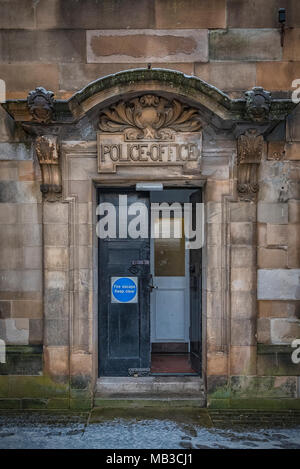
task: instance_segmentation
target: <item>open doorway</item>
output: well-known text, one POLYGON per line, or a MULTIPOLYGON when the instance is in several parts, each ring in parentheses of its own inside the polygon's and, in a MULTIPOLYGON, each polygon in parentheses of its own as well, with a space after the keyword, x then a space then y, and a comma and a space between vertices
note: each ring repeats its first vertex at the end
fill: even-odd
MULTIPOLYGON (((200 190, 190 189, 166 189, 158 192, 150 192, 150 202, 152 208, 156 203, 161 206, 165 203, 174 208, 164 215, 164 221, 160 213, 153 217, 154 229, 159 236, 150 239, 150 265, 152 284, 150 299, 151 362, 151 375, 192 375, 201 373, 201 249, 188 249, 184 234, 184 204, 193 203, 201 202, 201 195, 200 190), (174 232, 180 228, 176 237, 174 232), (165 226, 168 232, 164 232, 165 226)), ((195 213, 192 213, 193 226, 195 230, 195 213)))
POLYGON ((196 204, 201 202, 201 189, 166 189, 158 191, 137 191, 133 189, 110 189, 99 190, 99 203, 103 210, 101 219, 113 220, 114 234, 99 238, 99 376, 178 375, 186 375, 201 374, 201 247, 190 250, 184 237, 184 204, 189 203, 194 232, 196 219, 195 212, 196 204), (141 226, 137 222, 136 212, 131 208, 143 206, 151 216, 142 218, 149 226, 142 236, 128 236, 130 224, 138 230, 141 226), (161 237, 151 236, 150 218, 155 229, 164 230, 165 225, 160 211, 162 202, 170 208, 164 219, 172 232, 161 237), (174 238, 174 231, 181 226, 181 236, 174 238), (157 216, 155 210, 153 217, 153 204, 161 205, 157 216), (175 212, 171 206, 174 202, 181 209, 175 212), (112 216, 108 217, 109 207, 113 207, 112 216), (126 213, 125 219, 119 215, 126 213))

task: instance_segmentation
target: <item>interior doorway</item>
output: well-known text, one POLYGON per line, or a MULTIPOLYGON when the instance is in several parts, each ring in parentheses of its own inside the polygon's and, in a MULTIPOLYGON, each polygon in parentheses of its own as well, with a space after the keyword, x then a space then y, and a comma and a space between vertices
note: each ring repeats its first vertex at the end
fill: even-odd
POLYGON ((150 297, 150 304, 151 314, 150 318, 151 342, 151 372, 156 375, 171 374, 194 374, 199 372, 192 367, 190 356, 190 328, 191 324, 190 311, 190 253, 186 246, 184 228, 184 204, 189 204, 191 195, 197 191, 186 189, 167 189, 157 192, 150 192, 151 207, 158 203, 161 208, 165 203, 170 209, 163 214, 162 209, 156 213, 153 209, 154 221, 154 229, 156 236, 150 239, 150 262, 153 287, 150 297))
MULTIPOLYGON (((201 248, 190 249, 185 238, 185 207, 189 206, 193 230, 196 222, 195 208, 197 203, 201 203, 201 189, 165 188, 159 191, 137 191, 133 188, 124 190, 99 190, 98 204, 110 204, 114 207, 116 236, 99 237, 99 376, 173 375, 186 375, 201 374, 201 248), (118 217, 125 211, 125 200, 127 213, 125 224, 128 236, 124 236, 124 218, 121 224, 118 217), (128 207, 138 208, 139 204, 147 208, 147 215, 128 207), (134 237, 130 236, 129 230, 134 224, 137 231, 134 237), (148 222, 148 230, 141 230, 141 224, 148 222), (137 236, 138 230, 143 231, 142 235, 137 236), (129 295, 130 291, 135 293, 135 297, 129 295)), ((104 206, 100 216, 102 222, 107 213, 104 206)))

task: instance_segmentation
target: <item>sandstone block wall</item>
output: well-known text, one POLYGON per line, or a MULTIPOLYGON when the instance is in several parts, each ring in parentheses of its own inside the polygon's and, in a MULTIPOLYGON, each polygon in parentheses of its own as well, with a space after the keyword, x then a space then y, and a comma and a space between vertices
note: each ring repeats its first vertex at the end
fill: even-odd
MULTIPOLYGON (((300 77, 300 15, 299 0, 84 0, 0 0, 0 78, 6 82, 7 99, 26 98, 29 91, 40 85, 52 90, 57 98, 66 99, 95 79, 123 70, 148 66, 174 69, 202 79, 237 98, 254 86, 262 86, 275 96, 286 97, 293 91, 292 81, 300 77), (287 18, 283 47, 277 17, 279 7, 286 7, 287 18)), ((299 338, 300 301, 300 112, 296 107, 285 125, 278 126, 268 137, 259 176, 260 188, 258 204, 232 202, 229 209, 230 263, 232 270, 230 278, 231 312, 229 362, 213 347, 207 351, 208 391, 220 405, 230 395, 238 400, 241 396, 295 398, 300 396, 299 370, 291 362, 287 347, 294 338, 299 338)), ((34 374, 40 389, 49 384, 41 375, 43 367, 54 375, 67 376, 71 369, 88 369, 90 357, 83 354, 77 362, 69 363, 68 346, 69 337, 68 310, 60 293, 64 288, 71 244, 67 204, 61 203, 54 211, 46 204, 43 211, 40 189, 41 173, 29 136, 0 107, 0 334, 12 348, 11 375, 34 374), (27 355, 21 366, 16 365, 25 348, 27 355), (44 366, 41 360, 44 345, 44 366), (43 269, 47 274, 43 282, 43 269)), ((206 160, 203 174, 207 179, 206 200, 211 217, 207 227, 208 253, 213 261, 207 272, 207 334, 213 344, 216 326, 223 327, 219 309, 221 298, 219 280, 225 267, 219 261, 220 228, 222 221, 218 208, 229 189, 229 165, 210 155, 206 160)), ((84 219, 79 234, 79 268, 89 270, 91 255, 91 223, 84 219)), ((69 192, 79 194, 80 217, 89 218, 90 185, 81 184, 80 177, 72 174, 69 192)), ((85 352, 90 351, 92 322, 80 317, 80 329, 74 331, 74 341, 85 352)), ((3 384, 0 398, 11 396, 13 400, 24 397, 24 388, 17 386, 18 376, 11 376, 9 387, 3 384)), ((60 389, 55 383, 61 402, 49 402, 49 406, 66 404, 66 388, 60 389)), ((82 291, 77 294, 80 303, 90 296, 90 291, 82 291)), ((207 135, 207 145, 215 146, 214 137, 207 135)), ((235 145, 234 139, 228 152, 233 154, 235 145)))

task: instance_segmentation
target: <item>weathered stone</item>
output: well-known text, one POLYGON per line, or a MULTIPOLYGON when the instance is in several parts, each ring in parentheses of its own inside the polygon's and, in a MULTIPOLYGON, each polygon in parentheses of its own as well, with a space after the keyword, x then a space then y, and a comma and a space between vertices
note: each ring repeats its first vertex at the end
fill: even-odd
POLYGON ((210 60, 241 60, 245 61, 256 60, 281 60, 280 34, 279 31, 275 29, 270 29, 266 30, 262 29, 231 29, 226 31, 211 31, 209 35, 209 50, 210 60))
POLYGON ((208 317, 206 322, 207 340, 207 349, 208 353, 212 351, 214 351, 218 348, 219 340, 219 336, 218 332, 220 329, 222 322, 222 318, 220 317, 208 317))
POLYGON ((0 301, 0 319, 5 319, 10 317, 11 315, 11 302, 9 301, 0 301))
POLYGON ((257 321, 257 342, 260 343, 267 344, 271 343, 270 326, 270 319, 268 318, 262 317, 264 318, 258 318, 257 321))
POLYGON ((290 224, 288 227, 288 267, 291 268, 296 268, 300 267, 300 223, 296 224, 290 224))
POLYGON ((23 258, 22 248, 17 247, 19 246, 13 247, 9 245, 12 243, 8 243, 7 242, 8 246, 2 245, 0 246, 1 266, 2 269, 21 269, 24 267, 23 258))
POLYGON ((35 203, 33 204, 20 204, 18 207, 18 218, 20 223, 40 224, 42 221, 42 205, 40 204, 35 203))
POLYGON ((22 0, 21 2, 18 0, 3 0, 0 4, 0 29, 33 29, 35 26, 34 16, 35 12, 35 6, 31 0, 22 0), (14 14, 17 12, 19 14, 14 14))
POLYGON ((231 270, 231 285, 232 291, 251 291, 255 289, 255 285, 256 273, 254 269, 249 267, 249 268, 244 267, 238 268, 233 267, 231 270))
POLYGON ((23 240, 22 238, 22 243, 24 247, 27 246, 42 246, 42 226, 39 224, 32 224, 28 223, 23 225, 22 226, 22 233, 21 233, 23 240))
POLYGON ((1 225, 6 224, 11 224, 13 225, 17 223, 18 217, 18 206, 17 204, 5 203, 0 203, 0 221, 1 225))
POLYGON ((12 143, 2 142, 4 143, 0 143, 0 160, 20 160, 18 161, 27 160, 31 160, 32 158, 32 147, 23 143, 12 143))
POLYGON ((92 355, 88 353, 73 353, 71 356, 71 374, 74 375, 91 375, 92 373, 92 355))
POLYGON ((68 221, 68 204, 64 203, 60 203, 56 202, 57 203, 45 203, 44 206, 44 223, 67 223, 68 221))
POLYGON ((300 317, 300 307, 299 302, 295 301, 258 301, 258 311, 260 317, 276 317, 280 318, 287 317, 295 318, 300 317))
POLYGON ((222 200, 222 196, 229 193, 229 181, 220 181, 217 180, 213 181, 209 181, 207 182, 206 191, 206 201, 210 201, 221 202, 222 200))
POLYGON ((71 181, 70 185, 70 189, 71 193, 76 194, 80 203, 84 202, 88 202, 92 200, 92 186, 91 184, 87 184, 86 181, 80 181, 76 180, 78 181, 71 181))
POLYGON ((222 234, 222 225, 219 223, 208 223, 207 226, 207 245, 215 246, 216 245, 220 246, 221 242, 222 234))
POLYGON ((23 203, 21 202, 33 203, 37 201, 39 195, 38 190, 38 184, 35 182, 27 182, 5 181, 0 181, 0 202, 15 203, 23 203))
POLYGON ((270 270, 262 269, 258 269, 257 290, 258 299, 275 300, 300 300, 300 288, 299 283, 300 273, 300 269, 274 269, 270 270))
POLYGON ((155 10, 156 26, 158 29, 163 28, 172 28, 176 27, 181 28, 193 28, 197 29, 202 28, 226 28, 226 4, 225 0, 186 0, 182 1, 166 0, 156 0, 155 5, 155 10))
POLYGON ((239 203, 234 203, 230 204, 230 216, 231 222, 255 222, 256 218, 256 204, 253 202, 237 202, 239 203))
POLYGON ((20 319, 2 319, 0 320, 2 332, 0 335, 5 341, 6 345, 27 345, 29 338, 29 320, 24 318, 20 319))
POLYGON ((273 318, 270 320, 271 324, 271 340, 272 344, 290 344, 295 339, 299 339, 300 335, 300 321, 297 319, 289 319, 273 318))
POLYGON ((266 246, 267 244, 267 239, 266 241, 267 233, 267 224, 263 223, 257 223, 257 245, 260 246, 266 246))
MULTIPOLYGON (((287 160, 291 160, 300 161, 300 142, 287 142, 285 146, 285 157, 287 160)), ((300 69, 299 71, 299 77, 300 75, 300 69)))
POLYGON ((227 373, 227 355, 221 352, 209 352, 207 355, 207 374, 208 376, 213 375, 226 375, 227 373))
POLYGON ((13 292, 36 292, 42 290, 42 275, 41 271, 37 270, 27 270, 25 276, 23 270, 13 270, 7 271, 3 270, 0 279, 0 290, 4 291, 13 292))
POLYGON ((42 248, 40 247, 26 247, 24 248, 23 249, 23 265, 25 269, 42 269, 42 248))
POLYGON ((18 178, 18 169, 17 162, 15 161, 1 161, 1 180, 17 180, 18 178))
POLYGON ((267 147, 267 158, 268 160, 279 161, 284 159, 285 147, 285 142, 283 141, 269 141, 267 147))
POLYGON ((43 317, 43 305, 42 301, 26 300, 15 300, 13 301, 12 302, 12 309, 11 316, 14 318, 20 318, 24 317, 32 319, 38 319, 43 317))
POLYGON ((256 250, 252 248, 254 247, 248 246, 232 246, 231 249, 231 265, 234 267, 247 267, 254 266, 256 261, 256 250))
POLYGON ((210 155, 206 157, 203 153, 202 158, 201 171, 202 175, 208 178, 213 178, 217 182, 226 182, 229 177, 229 156, 220 156, 214 157, 210 155))
POLYGON ((133 63, 154 62, 158 63, 173 62, 206 62, 208 58, 208 53, 207 30, 146 30, 142 31, 138 30, 101 30, 87 31, 87 63, 101 63, 114 62, 118 63, 129 62, 133 63))
POLYGON ((222 316, 221 290, 211 292, 209 291, 208 290, 206 295, 207 299, 207 310, 206 312, 207 318, 210 318, 214 320, 220 320, 222 316))
POLYGON ((44 331, 44 344, 48 346, 64 346, 68 344, 69 338, 68 324, 68 320, 56 319, 45 319, 44 323, 45 327, 44 331))
POLYGON ((221 289, 221 279, 222 279, 221 275, 222 269, 217 267, 208 267, 207 270, 207 280, 206 278, 207 283, 206 285, 207 291, 217 291, 221 289))
POLYGON ((43 320, 41 319, 30 319, 29 322, 29 344, 42 344, 43 342, 43 320))
POLYGON ((284 43, 283 58, 288 61, 299 61, 300 59, 299 47, 298 46, 300 39, 300 28, 291 28, 286 31, 284 43))
POLYGON ((33 30, 29 31, 23 30, 2 30, 0 34, 0 59, 2 63, 17 63, 27 62, 53 63, 70 62, 85 62, 85 32, 78 30, 49 30, 41 31, 33 30))
POLYGON ((233 319, 250 319, 256 317, 256 296, 253 292, 247 291, 231 291, 231 315, 233 319))
POLYGON ((231 241, 233 245, 234 244, 251 245, 255 243, 256 235, 256 225, 252 223, 242 222, 235 222, 230 224, 231 241))
MULTIPOLYGON (((125 70, 140 68, 147 68, 147 62, 143 63, 101 63, 97 64, 91 63, 87 64, 83 63, 78 63, 74 64, 68 63, 59 64, 60 80, 60 87, 62 90, 77 91, 96 79, 125 70)), ((193 75, 194 69, 194 64, 192 63, 158 63, 152 63, 152 68, 161 68, 177 70, 188 75, 193 75)), ((48 88, 56 90, 54 86, 48 88)))
POLYGON ((46 270, 45 275, 45 283, 47 288, 55 290, 64 290, 66 289, 68 284, 68 280, 67 273, 63 271, 52 271, 46 270))
POLYGON ((132 0, 129 2, 122 2, 115 0, 85 0, 83 12, 83 5, 72 0, 44 0, 40 0, 36 7, 37 17, 37 27, 40 29, 65 29, 69 28, 88 29, 107 28, 111 29, 116 28, 122 29, 141 28, 141 29, 154 27, 154 4, 152 0, 132 0))
POLYGON ((50 270, 55 270, 66 269, 68 266, 68 251, 66 248, 60 247, 50 246, 52 247, 45 247, 44 252, 45 257, 44 261, 45 263, 45 267, 50 270))
POLYGON ((288 224, 288 203, 272 203, 258 202, 257 215, 258 221, 263 223, 280 224, 288 224))
POLYGON ((69 351, 68 347, 45 346, 44 349, 45 373, 57 377, 67 378, 69 371, 69 351))
POLYGON ((299 76, 300 70, 300 62, 275 62, 263 62, 257 63, 257 85, 269 90, 274 91, 286 90, 290 90, 293 78, 299 76))
POLYGON ((298 106, 296 106, 296 108, 291 112, 287 118, 287 141, 300 141, 300 112, 298 106))
POLYGON ((291 354, 293 349, 289 346, 285 345, 268 345, 260 344, 258 351, 257 360, 257 375, 274 376, 298 376, 300 372, 299 365, 292 362, 291 358, 291 354), (267 350, 260 349, 267 347, 267 350))
POLYGON ((256 367, 256 346, 232 346, 230 350, 230 357, 231 375, 255 375, 256 367))
POLYGON ((299 223, 300 221, 300 201, 298 200, 290 200, 288 201, 289 219, 289 223, 299 223))
POLYGON ((41 84, 48 89, 55 91, 59 91, 59 79, 58 64, 35 64, 33 67, 32 64, 9 64, 3 63, 1 66, 1 78, 5 80, 7 87, 6 91, 8 99, 11 99, 23 97, 27 97, 28 92, 41 84))
POLYGON ((255 345, 256 343, 255 335, 256 323, 255 319, 246 319, 233 319, 231 322, 231 345, 236 346, 246 346, 255 345))
POLYGON ((92 237, 93 235, 92 230, 92 226, 90 225, 79 225, 78 228, 78 243, 79 245, 90 246, 92 245, 92 237))
POLYGON ((34 181, 35 179, 35 173, 33 163, 33 161, 20 161, 18 165, 18 177, 19 181, 34 181))
POLYGON ((221 251, 221 247, 219 246, 207 246, 207 254, 209 266, 213 268, 221 268, 222 264, 221 251))
POLYGON ((195 75, 214 86, 224 91, 241 90, 248 90, 256 85, 256 66, 254 63, 222 62, 210 62, 208 63, 195 63, 195 75))
MULTIPOLYGON (((278 28, 278 9, 281 7, 290 7, 290 2, 286 0, 270 0, 266 1, 262 0, 253 0, 250 2, 247 0, 229 0, 227 4, 228 27, 233 28, 278 28)), ((288 8, 288 22, 292 21, 290 10, 288 8)))
POLYGON ((257 264, 259 268, 287 268, 287 252, 285 249, 263 248, 262 247, 258 249, 258 260, 257 264))
POLYGON ((267 224, 267 244, 270 246, 286 246, 288 243, 288 225, 281 225, 267 224))
POLYGON ((69 225, 60 223, 62 224, 49 223, 49 224, 44 225, 44 245, 47 246, 54 246, 59 247, 68 246, 69 238, 68 226, 69 225))

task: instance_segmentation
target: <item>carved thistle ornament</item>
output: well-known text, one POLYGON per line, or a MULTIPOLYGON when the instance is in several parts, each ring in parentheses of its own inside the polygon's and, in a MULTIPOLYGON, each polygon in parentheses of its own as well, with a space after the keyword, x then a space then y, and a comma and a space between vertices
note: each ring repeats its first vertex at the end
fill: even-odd
POLYGON ((145 140, 150 139, 163 140, 170 139, 174 131, 189 132, 194 132, 201 129, 201 125, 198 110, 187 106, 174 99, 171 101, 153 94, 148 94, 133 99, 127 102, 121 101, 102 111, 100 115, 99 126, 100 130, 106 132, 124 132, 127 140, 145 140))
POLYGON ((36 138, 36 145, 35 147, 37 156, 41 167, 42 175, 42 183, 40 187, 41 191, 45 196, 48 201, 56 201, 60 196, 62 188, 61 181, 61 173, 59 163, 59 157, 57 137, 55 136, 40 136, 36 138))
POLYGON ((264 144, 263 136, 258 133, 256 129, 250 129, 238 138, 238 175, 237 173, 238 181, 237 189, 240 199, 247 200, 254 200, 259 189, 258 178, 258 169, 262 156, 264 144))

